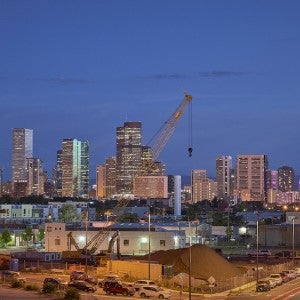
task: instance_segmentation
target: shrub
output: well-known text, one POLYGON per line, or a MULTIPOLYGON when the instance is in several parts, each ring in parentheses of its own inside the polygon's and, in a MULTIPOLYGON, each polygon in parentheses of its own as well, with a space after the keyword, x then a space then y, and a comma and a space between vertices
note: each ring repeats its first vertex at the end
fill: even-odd
POLYGON ((36 285, 32 285, 30 284, 25 286, 25 290, 30 291, 39 291, 39 287, 36 285))
POLYGON ((42 292, 46 294, 51 294, 55 293, 57 289, 56 286, 50 283, 45 283, 43 286, 42 292))
POLYGON ((80 295, 78 290, 74 288, 69 288, 66 292, 64 298, 64 300, 80 300, 80 295))
POLYGON ((22 281, 17 280, 13 280, 11 283, 11 287, 14 288, 20 288, 24 287, 25 283, 22 281))

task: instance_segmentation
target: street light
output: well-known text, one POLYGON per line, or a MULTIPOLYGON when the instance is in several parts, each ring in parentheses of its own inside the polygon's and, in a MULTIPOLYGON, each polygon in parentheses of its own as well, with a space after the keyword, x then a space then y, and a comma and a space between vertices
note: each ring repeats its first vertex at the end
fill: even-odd
POLYGON ((150 225, 151 220, 150 213, 150 209, 149 207, 148 222, 148 277, 149 281, 151 279, 150 276, 151 278, 150 269, 150 260, 151 262, 150 257, 151 247, 150 240, 151 224, 150 225))
POLYGON ((292 218, 292 257, 293 265, 294 265, 295 249, 295 221, 296 217, 294 215, 292 218))
POLYGON ((87 254, 87 233, 88 229, 87 231, 88 227, 88 213, 89 215, 88 207, 89 207, 87 203, 87 209, 85 221, 85 257, 86 255, 85 260, 85 273, 87 274, 88 269, 87 265, 88 261, 87 254))
POLYGON ((192 264, 191 257, 192 256, 191 251, 191 229, 190 220, 188 220, 189 230, 189 300, 191 300, 191 268, 192 264))
POLYGON ((256 225, 256 280, 258 284, 259 275, 258 277, 258 251, 259 235, 259 221, 257 218, 256 225))

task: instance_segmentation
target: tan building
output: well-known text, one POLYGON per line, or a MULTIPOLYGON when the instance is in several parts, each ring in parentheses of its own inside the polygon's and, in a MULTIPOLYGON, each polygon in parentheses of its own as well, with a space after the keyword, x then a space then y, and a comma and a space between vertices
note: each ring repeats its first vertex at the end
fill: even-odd
POLYGON ((135 197, 142 198, 168 198, 168 177, 166 176, 139 176, 135 178, 134 183, 133 194, 134 192, 135 197))
POLYGON ((98 165, 96 168, 96 197, 98 198, 102 198, 106 197, 105 189, 106 181, 106 170, 105 166, 101 165, 98 165))
MULTIPOLYGON (((184 231, 176 229, 168 231, 169 230, 162 230, 152 224, 149 229, 148 223, 138 223, 134 224, 130 223, 130 225, 124 225, 124 227, 112 228, 104 232, 108 233, 103 242, 99 244, 95 252, 95 255, 101 251, 107 251, 109 246, 109 242, 115 232, 119 230, 119 239, 120 253, 123 255, 146 255, 149 251, 149 236, 150 238, 150 251, 152 252, 162 250, 184 248, 186 239, 184 231), (126 228, 126 226, 130 226, 130 228, 126 228)), ((99 222, 95 222, 94 226, 89 226, 87 232, 86 231, 84 225, 82 228, 74 227, 66 227, 66 223, 53 223, 45 223, 45 249, 49 252, 60 252, 70 250, 72 251, 76 249, 74 245, 70 245, 68 235, 71 232, 74 239, 80 249, 84 248, 87 242, 89 242, 100 230, 103 234, 103 228, 99 222)), ((114 253, 116 253, 117 243, 113 247, 114 253)), ((93 244, 89 246, 93 247, 93 244)))
POLYGON ((206 200, 212 200, 217 194, 217 185, 215 181, 211 179, 207 178, 207 171, 205 170, 192 170, 192 202, 195 203, 199 201, 206 200))
POLYGON ((105 166, 106 179, 105 186, 105 194, 107 198, 111 197, 116 194, 116 157, 109 157, 106 159, 105 166))
MULTIPOLYGON (((244 190, 250 190, 250 196, 252 201, 265 201, 267 194, 266 196, 265 180, 266 172, 268 168, 268 163, 266 155, 238 155, 237 158, 236 184, 237 189, 240 193, 244 190)), ((244 201, 247 199, 241 199, 244 201)))

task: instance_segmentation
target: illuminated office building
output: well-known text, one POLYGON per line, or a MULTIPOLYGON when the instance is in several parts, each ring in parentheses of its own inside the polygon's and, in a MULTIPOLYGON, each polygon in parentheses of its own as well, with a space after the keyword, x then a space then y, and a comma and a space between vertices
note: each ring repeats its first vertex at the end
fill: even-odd
POLYGON ((96 168, 96 197, 99 198, 103 198, 107 195, 105 193, 106 177, 106 173, 105 166, 102 165, 98 165, 96 168))
POLYGON ((27 195, 43 195, 44 193, 45 174, 44 174, 42 166, 42 161, 38 158, 28 158, 27 161, 27 195))
POLYGON ((230 194, 230 186, 231 182, 230 182, 232 166, 232 160, 231 156, 218 156, 216 160, 216 179, 217 183, 218 195, 220 197, 225 196, 229 196, 230 194))
POLYGON ((238 155, 237 158, 236 181, 236 187, 238 191, 241 195, 248 195, 250 196, 247 200, 245 196, 242 200, 265 201, 267 197, 266 188, 266 172, 268 168, 268 161, 266 155, 238 155))
POLYGON ((55 192, 55 195, 61 197, 62 195, 62 150, 58 150, 57 152, 56 159, 56 164, 52 171, 52 181, 55 192))
POLYGON ((294 169, 291 167, 287 166, 283 166, 278 169, 278 190, 282 192, 289 192, 294 191, 294 186, 295 176, 294 169))
POLYGON ((33 157, 33 130, 29 129, 21 128, 14 128, 12 131, 12 178, 13 188, 14 190, 16 185, 19 181, 23 186, 25 181, 27 181, 27 158, 33 157))
POLYGON ((88 197, 89 179, 89 149, 88 142, 82 142, 76 139, 63 139, 62 144, 62 197, 88 197))
POLYGON ((142 142, 142 126, 141 122, 125 122, 123 127, 117 127, 116 132, 116 194, 133 194, 133 181, 135 176, 141 167, 142 149, 141 140, 142 142))
POLYGON ((108 199, 109 198, 116 194, 116 157, 109 157, 106 159, 105 166, 105 195, 108 199))

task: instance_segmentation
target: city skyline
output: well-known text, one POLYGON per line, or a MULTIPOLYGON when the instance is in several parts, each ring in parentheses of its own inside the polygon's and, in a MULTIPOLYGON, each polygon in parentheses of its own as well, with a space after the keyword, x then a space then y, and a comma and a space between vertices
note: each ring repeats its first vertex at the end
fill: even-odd
POLYGON ((166 164, 167 174, 180 175, 190 175, 191 169, 207 169, 209 176, 215 176, 215 159, 223 154, 232 156, 234 165, 237 154, 259 154, 268 155, 270 169, 276 169, 285 165, 293 167, 296 175, 300 173, 299 146, 297 142, 297 120, 300 103, 299 99, 298 75, 300 39, 297 31, 300 21, 297 14, 300 4, 296 1, 252 1, 247 3, 214 1, 165 1, 157 5, 151 1, 131 1, 129 6, 126 1, 23 1, 1 1, 0 20, 0 37, 3 42, 0 51, 0 95, 1 107, 0 130, 0 166, 5 168, 4 179, 11 179, 12 127, 33 129, 34 155, 43 161, 43 167, 50 175, 56 161, 56 151, 61 148, 61 140, 71 138, 90 141, 90 178, 96 178, 96 166, 104 163, 106 158, 116 155, 115 131, 126 121, 141 121, 144 146, 176 109, 183 98, 185 90, 193 96, 193 156, 188 157, 188 111, 185 114, 158 159, 166 164))

